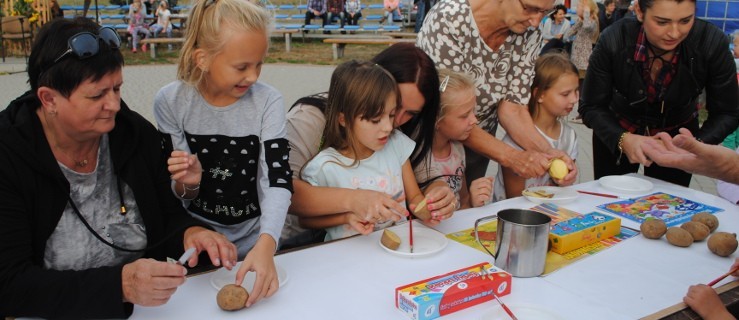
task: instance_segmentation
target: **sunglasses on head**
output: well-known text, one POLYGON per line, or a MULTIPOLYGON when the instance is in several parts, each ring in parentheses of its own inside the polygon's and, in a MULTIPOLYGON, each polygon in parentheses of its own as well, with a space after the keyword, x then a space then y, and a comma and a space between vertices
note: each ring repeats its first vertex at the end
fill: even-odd
POLYGON ((66 51, 53 61, 52 65, 56 63, 71 54, 76 55, 78 59, 82 60, 94 56, 99 53, 100 47, 99 41, 104 41, 112 49, 119 49, 121 45, 121 40, 116 31, 109 27, 101 27, 98 31, 97 35, 90 32, 81 32, 76 34, 69 38, 68 43, 68 48, 66 51))

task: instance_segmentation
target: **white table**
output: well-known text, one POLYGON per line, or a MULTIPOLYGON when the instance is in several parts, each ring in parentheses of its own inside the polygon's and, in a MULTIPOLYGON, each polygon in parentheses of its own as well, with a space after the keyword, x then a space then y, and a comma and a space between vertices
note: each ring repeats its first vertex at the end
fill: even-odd
MULTIPOLYGON (((376 232, 368 236, 357 237, 277 256, 275 261, 286 270, 289 280, 274 296, 247 309, 235 312, 220 311, 215 302, 216 291, 210 284, 210 273, 192 277, 173 295, 168 304, 158 307, 136 307, 131 319, 223 319, 247 317, 251 319, 405 319, 404 315, 394 307, 394 291, 396 287, 493 259, 481 252, 453 241, 439 254, 427 258, 407 259, 388 254, 378 244, 381 233, 376 232)), ((737 253, 725 259, 712 254, 703 241, 686 248, 670 246, 664 238, 658 241, 646 239, 639 235, 604 251, 563 268, 545 277, 513 278, 511 295, 502 298, 508 305, 531 304, 543 307, 566 319, 634 319, 646 316, 680 302, 690 284, 706 283, 727 271, 737 253)), ((736 232, 739 228, 739 208, 727 201, 705 193, 650 179, 656 187, 650 192, 661 191, 725 209, 716 216, 720 219, 719 231, 736 232)), ((474 220, 507 208, 531 208, 534 204, 520 197, 478 208, 460 211, 436 228, 445 234, 473 227, 474 220)), ((581 213, 595 211, 595 206, 615 199, 580 194, 576 201, 562 206, 581 213)), ((447 316, 442 319, 474 319, 493 308, 500 308, 492 300, 447 316)), ((576 185, 575 189, 614 194, 594 181, 576 185)), ((622 218, 622 225, 638 228, 636 223, 622 218)), ((731 276, 721 283, 732 281, 731 276)))

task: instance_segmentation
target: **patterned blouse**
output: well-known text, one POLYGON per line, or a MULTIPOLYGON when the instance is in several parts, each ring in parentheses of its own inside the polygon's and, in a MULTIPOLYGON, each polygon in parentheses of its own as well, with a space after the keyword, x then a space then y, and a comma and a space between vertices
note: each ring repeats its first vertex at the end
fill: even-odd
POLYGON ((576 66, 578 70, 587 70, 589 58, 592 53, 594 44, 599 34, 598 20, 588 15, 583 19, 576 18, 578 21, 571 27, 565 35, 568 38, 573 36, 575 37, 572 43, 571 58, 572 63, 576 66))
POLYGON ((518 104, 527 105, 530 95, 530 87, 534 74, 534 65, 542 45, 542 35, 538 29, 531 29, 521 34, 510 34, 500 48, 492 49, 481 38, 478 28, 473 18, 469 2, 465 0, 443 0, 435 5, 428 14, 417 39, 417 46, 426 52, 436 63, 438 68, 446 68, 465 73, 472 77, 476 83, 477 105, 475 110, 481 128, 491 133, 496 132, 498 121, 497 108, 500 101, 505 100, 518 104))

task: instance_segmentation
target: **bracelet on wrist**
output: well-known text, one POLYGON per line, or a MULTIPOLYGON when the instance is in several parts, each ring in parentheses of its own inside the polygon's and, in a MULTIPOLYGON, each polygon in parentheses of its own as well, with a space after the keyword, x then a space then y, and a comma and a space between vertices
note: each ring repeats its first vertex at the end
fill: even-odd
POLYGON ((623 152, 623 145, 626 135, 630 134, 630 132, 628 131, 626 131, 622 133, 618 141, 617 147, 620 152, 623 152))
POLYGON ((188 191, 195 191, 199 190, 200 186, 199 182, 197 185, 196 185, 192 188, 188 187, 188 185, 184 184, 183 183, 183 188, 188 191))

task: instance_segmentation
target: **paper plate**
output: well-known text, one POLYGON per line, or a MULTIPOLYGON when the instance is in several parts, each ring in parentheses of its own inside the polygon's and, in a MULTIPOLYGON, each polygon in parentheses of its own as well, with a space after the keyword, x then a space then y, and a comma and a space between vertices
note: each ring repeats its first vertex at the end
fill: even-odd
MULTIPOLYGON (((237 272, 241 263, 239 263, 230 271, 225 268, 221 268, 211 274, 210 281, 211 285, 217 290, 219 290, 224 286, 228 284, 235 284, 236 272, 237 272)), ((256 276, 254 272, 248 272, 242 284, 242 286, 250 292, 252 292, 256 276)), ((280 265, 276 264, 276 269, 280 288, 284 286, 288 280, 288 276, 287 273, 280 265)))
POLYGON ((442 233, 425 227, 420 225, 420 222, 413 222, 413 231, 414 249, 413 253, 410 252, 409 237, 409 228, 407 223, 389 228, 399 236, 401 243, 397 250, 393 250, 383 245, 378 238, 378 244, 388 252, 394 255, 402 257, 420 257, 432 255, 441 251, 448 245, 448 239, 442 233))
POLYGON ((601 186, 607 189, 618 192, 633 193, 644 193, 649 191, 653 189, 653 184, 649 181, 644 179, 628 176, 611 175, 613 176, 607 176, 601 177, 598 181, 601 186))
MULTIPOLYGON (((545 307, 529 304, 506 304, 518 320, 564 320, 564 318, 545 307)), ((500 305, 496 303, 496 306, 485 311, 479 319, 481 320, 504 319, 510 319, 510 317, 500 305)))
POLYGON ((572 189, 553 186, 542 186, 540 187, 533 187, 525 189, 521 194, 528 200, 537 204, 546 203, 558 204, 562 204, 570 202, 574 200, 578 197, 578 193, 572 189), (546 194, 552 194, 552 198, 543 197, 539 197, 532 194, 536 192, 542 192, 546 194))

